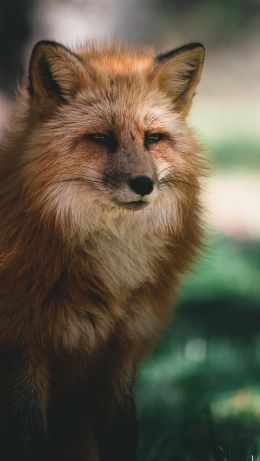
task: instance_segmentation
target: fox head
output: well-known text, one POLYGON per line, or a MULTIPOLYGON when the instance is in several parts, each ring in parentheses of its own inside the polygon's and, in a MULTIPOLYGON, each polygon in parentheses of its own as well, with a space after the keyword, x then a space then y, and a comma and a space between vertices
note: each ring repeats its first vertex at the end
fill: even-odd
POLYGON ((157 56, 152 49, 137 49, 116 44, 88 45, 73 51, 55 42, 41 41, 33 49, 29 67, 29 84, 26 89, 28 134, 24 156, 24 190, 29 191, 32 202, 43 207, 45 214, 55 213, 57 218, 74 228, 87 229, 95 227, 113 216, 120 221, 141 223, 147 227, 165 224, 178 225, 191 210, 197 195, 197 179, 201 172, 201 162, 197 154, 200 150, 186 121, 201 73, 204 59, 204 47, 199 43, 192 43, 157 56))

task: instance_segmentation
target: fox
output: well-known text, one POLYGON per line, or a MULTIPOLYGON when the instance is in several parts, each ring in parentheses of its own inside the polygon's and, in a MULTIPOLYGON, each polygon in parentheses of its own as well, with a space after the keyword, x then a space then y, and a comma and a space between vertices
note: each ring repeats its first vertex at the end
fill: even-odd
POLYGON ((157 343, 172 318, 182 275, 188 270, 200 250, 203 239, 203 208, 200 197, 201 179, 206 168, 202 147, 188 122, 188 116, 203 67, 205 50, 201 43, 189 43, 159 55, 153 48, 106 42, 88 42, 72 49, 54 41, 42 40, 35 45, 22 81, 18 84, 16 105, 9 126, 0 146, 0 367, 0 461, 133 461, 137 460, 138 434, 134 390, 138 368, 143 359, 157 343))

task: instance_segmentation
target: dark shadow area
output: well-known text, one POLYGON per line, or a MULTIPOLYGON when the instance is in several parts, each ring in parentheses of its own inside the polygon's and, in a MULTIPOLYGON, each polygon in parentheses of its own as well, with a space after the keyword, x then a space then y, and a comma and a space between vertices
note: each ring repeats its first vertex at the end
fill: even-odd
POLYGON ((14 91, 17 79, 22 75, 24 60, 24 48, 32 33, 32 16, 33 10, 37 4, 37 0, 1 0, 0 5, 0 88, 10 97, 14 97, 14 91))

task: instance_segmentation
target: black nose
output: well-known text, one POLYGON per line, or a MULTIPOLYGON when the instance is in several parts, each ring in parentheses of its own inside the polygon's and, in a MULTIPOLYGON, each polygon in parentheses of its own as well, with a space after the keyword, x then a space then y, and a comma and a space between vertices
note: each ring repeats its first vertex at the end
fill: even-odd
POLYGON ((143 196, 149 194, 153 191, 153 187, 154 185, 153 181, 150 177, 146 176, 138 176, 129 180, 129 184, 132 190, 136 193, 143 196))

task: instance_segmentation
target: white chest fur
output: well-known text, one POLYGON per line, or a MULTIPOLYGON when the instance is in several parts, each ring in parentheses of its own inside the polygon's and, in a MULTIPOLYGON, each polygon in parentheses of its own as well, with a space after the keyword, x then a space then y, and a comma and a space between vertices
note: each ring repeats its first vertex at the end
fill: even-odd
POLYGON ((144 234, 140 233, 140 229, 134 231, 125 233, 115 232, 117 233, 108 232, 99 234, 95 240, 92 250, 92 255, 98 262, 98 267, 99 275, 113 293, 117 292, 120 288, 133 289, 137 288, 143 283, 147 281, 154 281, 158 274, 157 264, 158 259, 163 257, 163 249, 165 245, 165 238, 156 235, 144 234))

